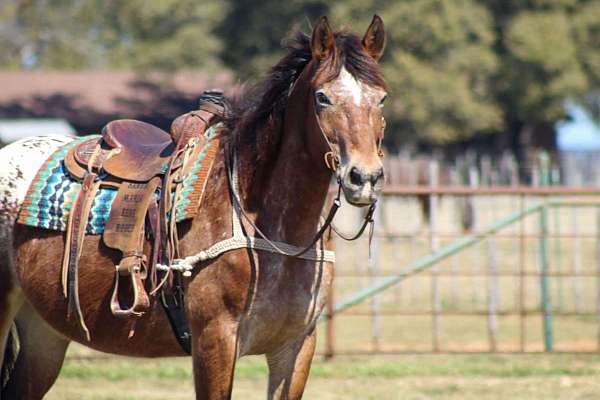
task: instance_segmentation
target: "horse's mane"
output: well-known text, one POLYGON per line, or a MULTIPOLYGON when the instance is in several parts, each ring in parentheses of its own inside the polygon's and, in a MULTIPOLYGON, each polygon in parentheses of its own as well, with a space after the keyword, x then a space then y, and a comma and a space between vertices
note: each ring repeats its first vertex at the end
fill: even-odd
MULTIPOLYGON (((245 136, 252 136, 257 133, 258 129, 281 118, 287 103, 287 98, 291 87, 311 59, 310 37, 302 32, 297 32, 284 46, 287 51, 286 55, 272 68, 262 82, 245 90, 230 99, 233 111, 228 124, 231 128, 235 128, 244 131, 245 136)), ((343 66, 357 79, 370 85, 379 87, 388 90, 379 65, 367 54, 362 45, 360 38, 355 34, 344 31, 334 33, 336 48, 336 53, 333 59, 333 72, 329 79, 337 78, 343 66)))
MULTIPOLYGON (((257 85, 242 90, 236 95, 230 97, 231 112, 227 122, 228 129, 235 130, 241 146, 253 148, 255 156, 253 162, 256 171, 260 171, 278 150, 284 111, 286 107, 290 89, 312 58, 310 37, 302 32, 297 32, 284 46, 287 52, 277 64, 272 67, 263 81, 257 85)), ((334 33, 336 53, 328 61, 333 65, 328 79, 333 79, 338 76, 343 67, 358 80, 370 85, 388 90, 378 63, 364 50, 360 39, 357 35, 344 31, 334 33)))

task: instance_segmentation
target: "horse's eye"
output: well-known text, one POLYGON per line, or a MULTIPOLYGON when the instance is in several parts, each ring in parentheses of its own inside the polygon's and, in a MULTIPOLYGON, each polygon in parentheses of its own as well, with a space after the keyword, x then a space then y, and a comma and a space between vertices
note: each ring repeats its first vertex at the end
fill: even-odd
POLYGON ((382 107, 383 107, 384 104, 387 98, 387 95, 385 95, 380 101, 379 106, 382 107))
POLYGON ((315 93, 317 104, 321 106, 325 106, 332 105, 331 101, 330 100, 324 93, 319 91, 315 93))

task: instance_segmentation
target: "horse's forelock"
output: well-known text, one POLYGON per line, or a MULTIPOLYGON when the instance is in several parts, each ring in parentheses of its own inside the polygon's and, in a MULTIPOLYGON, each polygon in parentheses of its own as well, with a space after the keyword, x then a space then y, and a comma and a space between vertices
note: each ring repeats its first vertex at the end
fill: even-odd
POLYGON ((356 35, 352 33, 342 32, 336 33, 336 45, 338 60, 336 68, 338 76, 342 66, 353 76, 358 80, 363 82, 368 85, 373 86, 377 86, 387 91, 388 88, 379 65, 366 51, 363 46, 360 38, 356 35))
MULTIPOLYGON (((287 53, 269 72, 264 80, 258 85, 245 90, 243 94, 233 101, 235 110, 233 118, 246 135, 256 134, 257 129, 272 123, 281 117, 286 106, 290 88, 311 60, 310 36, 302 32, 297 32, 286 44, 287 53)), ((361 40, 357 35, 344 31, 335 32, 336 50, 331 59, 324 62, 329 65, 323 65, 327 71, 326 81, 334 79, 339 75, 343 67, 358 80, 372 86, 376 86, 388 90, 380 66, 365 50, 362 45, 361 40)))

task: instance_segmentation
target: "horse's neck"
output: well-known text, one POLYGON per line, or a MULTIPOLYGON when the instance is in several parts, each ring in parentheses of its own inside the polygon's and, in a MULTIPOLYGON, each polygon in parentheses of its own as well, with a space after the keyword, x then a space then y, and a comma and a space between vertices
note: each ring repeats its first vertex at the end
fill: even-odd
POLYGON ((291 123, 283 124, 289 129, 282 129, 281 142, 278 147, 279 151, 269 169, 262 172, 268 176, 257 178, 263 182, 260 204, 255 211, 256 222, 263 231, 273 239, 301 245, 310 241, 316 232, 322 208, 326 198, 331 176, 329 171, 325 169, 322 160, 315 160, 307 152, 305 141, 307 132, 304 132, 306 124, 304 120, 300 123, 291 123))
POLYGON ((317 160, 313 160, 305 151, 301 140, 296 140, 301 132, 287 132, 287 138, 293 137, 283 143, 282 149, 267 186, 264 213, 268 216, 273 226, 272 232, 278 235, 280 240, 284 240, 293 243, 304 243, 310 240, 315 233, 326 196, 330 178, 329 174, 317 160))

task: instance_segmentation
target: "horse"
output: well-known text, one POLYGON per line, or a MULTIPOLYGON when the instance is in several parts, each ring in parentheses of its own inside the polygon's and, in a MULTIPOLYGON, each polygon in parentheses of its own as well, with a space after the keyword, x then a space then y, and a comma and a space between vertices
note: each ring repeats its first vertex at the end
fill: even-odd
MULTIPOLYGON (((382 109, 388 91, 379 64, 386 43, 382 18, 375 16, 363 37, 347 31, 333 31, 326 17, 319 18, 310 35, 297 33, 287 46, 287 53, 270 71, 263 83, 232 101, 234 110, 226 122, 227 136, 221 143, 196 217, 177 224, 180 253, 190 256, 231 235, 233 219, 228 151, 235 155, 239 202, 247 219, 243 227, 252 235, 259 231, 270 240, 302 246, 310 245, 320 225, 332 179, 336 179, 347 202, 358 207, 374 205, 385 179, 380 148, 385 125, 382 109)), ((6 237, 0 258, 0 348, 3 354, 1 399, 41 399, 57 379, 69 343, 73 340, 98 351, 134 357, 186 356, 169 327, 167 317, 156 301, 135 323, 135 333, 131 336, 131 322, 111 315, 109 306, 117 254, 103 244, 99 236, 85 236, 79 264, 79 300, 91 337, 88 341, 76 319, 67 317, 67 304, 61 290, 60 268, 64 247, 64 233, 14 223, 14 218, 33 173, 50 153, 71 139, 35 138, 2 149, 2 214, 2 234, 6 237)), ((196 262, 185 289, 185 310, 191 333, 191 352, 196 399, 230 399, 236 360, 245 355, 265 354, 268 366, 268 399, 301 399, 315 350, 317 321, 323 310, 332 282, 333 263, 299 258, 271 251, 243 248, 226 252, 215 259, 196 262)))

